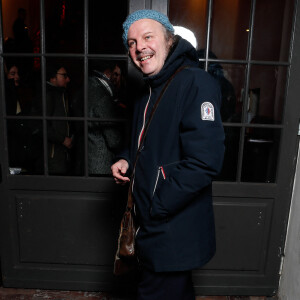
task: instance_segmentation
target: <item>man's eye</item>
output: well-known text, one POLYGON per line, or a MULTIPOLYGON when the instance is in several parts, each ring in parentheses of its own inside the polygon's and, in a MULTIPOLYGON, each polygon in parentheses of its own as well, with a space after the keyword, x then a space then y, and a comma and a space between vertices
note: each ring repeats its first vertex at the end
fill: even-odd
POLYGON ((146 39, 150 39, 152 37, 150 35, 145 37, 146 39))
POLYGON ((135 42, 133 41, 129 41, 128 44, 129 48, 133 47, 135 44, 135 42))

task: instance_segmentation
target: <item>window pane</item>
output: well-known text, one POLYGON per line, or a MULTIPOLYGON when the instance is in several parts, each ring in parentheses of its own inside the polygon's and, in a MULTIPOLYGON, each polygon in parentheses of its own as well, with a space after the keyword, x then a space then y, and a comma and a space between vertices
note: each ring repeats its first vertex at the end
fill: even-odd
POLYGON ((19 116, 38 115, 33 110, 34 103, 37 99, 41 98, 41 86, 40 88, 41 81, 40 70, 35 70, 29 73, 25 74, 23 69, 24 65, 24 61, 19 57, 10 57, 5 59, 4 63, 5 85, 6 114, 12 116, 19 116))
MULTIPOLYGON (((64 95, 67 105, 66 109, 68 116, 83 116, 83 99, 84 89, 83 85, 84 77, 84 67, 82 59, 58 58, 48 58, 46 62, 46 78, 47 82, 46 87, 47 94, 52 92, 50 88, 54 86, 58 89, 53 88, 52 90, 55 91, 60 90, 64 95)), ((59 112, 59 115, 51 106, 46 109, 47 116, 55 116, 56 113, 58 117, 59 116, 65 116, 66 114, 65 110, 59 112)), ((49 106, 51 104, 48 102, 49 106)))
POLYGON ((96 53, 119 54, 125 52, 125 48, 122 41, 122 23, 125 21, 127 14, 128 1, 121 0, 115 1, 109 1, 89 0, 89 53, 96 53))
POLYGON ((46 52, 67 53, 83 53, 84 37, 84 1, 50 0, 45 0, 45 36, 46 52))
POLYGON ((212 24, 210 45, 210 49, 219 59, 245 59, 247 51, 248 33, 250 16, 251 2, 250 0, 241 0, 237 1, 225 0, 215 0, 213 3, 212 24))
POLYGON ((269 66, 261 66, 255 65, 251 67, 250 82, 249 99, 247 113, 247 121, 250 123, 279 124, 282 122, 283 108, 284 108, 285 92, 287 73, 287 67, 269 66))
POLYGON ((220 174, 217 179, 217 180, 224 181, 235 181, 236 179, 237 168, 238 156, 239 148, 240 132, 240 128, 232 127, 224 127, 225 135, 225 152, 223 165, 222 170, 220 174))
POLYGON ((292 26, 294 5, 295 1, 283 0, 261 0, 256 2, 255 15, 253 39, 252 59, 257 60, 282 61, 287 61, 289 52, 292 26))
MULTIPOLYGON (((210 62, 208 66, 208 71, 219 83, 222 95, 221 117, 223 122, 240 122, 241 118, 244 84, 245 86, 245 65, 222 64, 214 62, 210 62)), ((198 51, 200 59, 205 56, 203 51, 198 51)), ((200 67, 204 69, 204 62, 200 63, 200 67)))
POLYGON ((30 120, 7 120, 7 132, 8 146, 9 162, 10 174, 14 175, 21 174, 43 174, 43 153, 42 122, 35 120, 30 120))
POLYGON ((251 182, 275 182, 276 176, 276 170, 280 138, 280 130, 276 129, 252 128, 246 128, 246 134, 244 146, 243 164, 242 171, 242 181, 251 182))
POLYGON ((207 19, 207 13, 208 1, 178 0, 169 0, 169 17, 170 21, 173 25, 185 27, 193 32, 196 38, 198 44, 197 49, 204 49, 206 46, 206 37, 207 25, 206 27, 207 19))
POLYGON ((70 154, 69 161, 69 175, 76 176, 82 176, 84 175, 85 167, 85 156, 84 148, 85 150, 84 131, 84 122, 78 122, 80 121, 76 122, 69 122, 70 126, 70 130, 72 139, 72 146, 69 150, 69 156, 70 154))
POLYGON ((82 176, 84 173, 84 122, 73 122, 65 120, 52 120, 47 122, 48 146, 48 169, 49 175, 78 176, 82 176))
POLYGON ((22 2, 14 0, 8 1, 2 1, 3 34, 4 42, 4 52, 15 53, 36 53, 40 52, 40 9, 39 0, 23 0, 22 2))
POLYGON ((124 145, 125 139, 128 135, 127 118, 128 111, 127 104, 125 75, 124 77, 125 62, 107 61, 91 60, 89 64, 88 93, 88 117, 94 119, 88 123, 88 170, 90 175, 106 175, 111 174, 110 168, 111 162, 117 153, 121 150, 124 145))
POLYGON ((110 167, 112 161, 124 146, 124 138, 127 133, 124 124, 120 123, 112 122, 88 122, 88 169, 89 175, 95 176, 104 175, 110 175, 111 171, 110 167))
MULTIPOLYGON (((46 116, 55 118, 47 121, 48 161, 49 174, 54 175, 79 175, 75 171, 75 167, 72 163, 72 158, 77 155, 80 156, 83 151, 73 148, 76 140, 76 148, 79 144, 78 140, 83 140, 83 125, 72 122, 66 119, 62 120, 58 118, 76 117, 82 113, 83 103, 83 61, 78 59, 54 59, 49 58, 46 62, 46 76, 47 80, 46 87, 46 116), (78 153, 74 154, 78 150, 78 153)), ((84 148, 84 142, 80 145, 84 148)))

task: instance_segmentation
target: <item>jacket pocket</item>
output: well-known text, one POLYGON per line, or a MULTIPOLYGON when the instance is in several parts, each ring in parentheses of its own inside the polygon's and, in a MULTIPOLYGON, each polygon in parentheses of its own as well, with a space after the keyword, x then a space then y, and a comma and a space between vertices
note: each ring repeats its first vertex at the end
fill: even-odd
POLYGON ((166 179, 165 173, 163 167, 164 166, 160 166, 157 171, 157 173, 154 187, 152 195, 152 197, 154 196, 158 183, 161 178, 164 180, 166 179))

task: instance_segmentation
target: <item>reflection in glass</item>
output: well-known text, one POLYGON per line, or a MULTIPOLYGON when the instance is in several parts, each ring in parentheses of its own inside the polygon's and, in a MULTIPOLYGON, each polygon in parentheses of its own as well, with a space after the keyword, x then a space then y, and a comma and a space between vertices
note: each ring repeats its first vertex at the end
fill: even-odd
POLYGON ((274 124, 280 124, 282 121, 283 110, 285 97, 285 91, 287 75, 287 68, 279 66, 267 66, 253 65, 251 68, 248 104, 247 113, 247 122, 251 123, 274 124))
POLYGON ((11 0, 9 1, 2 1, 2 10, 3 28, 4 48, 4 52, 15 53, 40 53, 40 0, 23 0, 21 6, 19 1, 11 0))
POLYGON ((48 166, 48 171, 49 175, 57 175, 80 176, 84 174, 84 122, 72 122, 65 120, 52 120, 47 122, 48 166))
POLYGON ((43 155, 42 122, 35 120, 11 120, 7 120, 7 136, 8 146, 9 162, 10 174, 43 174, 43 155))
POLYGON ((241 0, 237 1, 225 0, 214 0, 213 4, 211 37, 210 42, 210 49, 219 59, 245 59, 247 51, 248 33, 250 16, 251 4, 251 0, 241 0))
POLYGON ((46 52, 67 53, 83 53, 84 29, 84 15, 83 17, 84 9, 84 1, 49 0, 45 0, 45 33, 46 37, 45 41, 46 47, 46 52))
POLYGON ((127 134, 126 130, 126 126, 122 123, 111 122, 107 121, 101 122, 92 122, 92 121, 88 123, 88 167, 89 175, 110 175, 111 171, 110 167, 113 160, 117 154, 121 151, 124 146, 124 138, 127 134))
MULTIPOLYGON (((3 24, 3 34, 4 42, 3 49, 4 53, 40 53, 40 9, 39 0, 24 0, 21 5, 15 1, 2 1, 2 6, 3 14, 2 12, 3 24)), ((10 60, 9 65, 13 63, 17 65, 19 74, 24 84, 28 86, 32 84, 32 79, 37 71, 39 71, 40 65, 40 58, 28 57, 22 57, 22 55, 14 58, 7 58, 7 61, 10 60)))
POLYGON ((237 168, 238 156, 239 147, 240 133, 240 128, 234 127, 226 127, 225 125, 224 129, 225 133, 225 152, 223 165, 222 170, 220 174, 217 179, 217 180, 224 181, 235 181, 236 179, 237 168))
POLYGON ((46 77, 47 81, 46 86, 46 115, 53 118, 47 122, 48 159, 48 170, 50 175, 70 175, 74 166, 71 163, 71 157, 74 144, 75 131, 81 132, 80 126, 75 126, 68 119, 60 120, 55 118, 66 118, 74 116, 78 116, 78 112, 83 108, 83 98, 80 97, 82 88, 82 83, 83 65, 81 60, 65 59, 61 60, 56 58, 51 59, 49 58, 46 63, 46 77))
POLYGON ((256 1, 254 27, 253 38, 252 60, 287 61, 289 53, 291 34, 292 30, 293 14, 295 1, 283 0, 262 0, 256 1))
POLYGON ((125 21, 127 14, 128 1, 109 1, 89 0, 89 53, 98 53, 117 54, 124 53, 125 49, 122 40, 122 23, 125 21))
MULTIPOLYGON (((112 96, 113 101, 122 107, 126 108, 130 105, 127 100, 127 74, 126 76, 127 68, 127 60, 121 61, 123 60, 105 60, 91 59, 89 62, 89 93, 91 93, 91 83, 96 77, 100 85, 100 79, 108 83, 110 93, 112 96)), ((88 116, 92 117, 90 112, 88 116)), ((91 108, 88 109, 91 111, 91 108)))
MULTIPOLYGON (((49 116, 56 116, 58 107, 60 107, 59 112, 59 116, 66 116, 79 117, 83 116, 84 101, 83 97, 84 93, 83 80, 83 61, 80 59, 52 58, 48 58, 46 62, 46 92, 47 96, 46 103, 48 105, 46 108, 46 114, 49 116), (63 101, 53 102, 49 101, 52 95, 56 94, 63 95, 66 106, 64 106, 63 101)), ((40 98, 40 108, 42 102, 40 98)))
POLYGON ((115 155, 121 150, 124 145, 124 137, 127 136, 127 126, 123 126, 127 118, 127 113, 126 84, 124 74, 124 65, 117 62, 91 61, 90 64, 90 74, 88 80, 88 117, 97 120, 88 122, 88 169, 90 175, 106 175, 111 174, 110 168, 111 162, 115 155), (122 120, 121 124, 118 120, 122 120))
POLYGON ((182 26, 190 30, 195 34, 197 40, 198 50, 204 48, 206 44, 206 33, 207 11, 208 1, 178 0, 169 0, 169 16, 170 22, 174 25, 178 26, 182 26))
POLYGON ((245 138, 243 160, 242 173, 241 180, 245 182, 275 182, 276 178, 276 167, 277 163, 279 146, 280 138, 280 130, 276 129, 254 128, 246 128, 246 134, 245 138))
POLYGON ((14 57, 10 57, 5 59, 4 63, 5 85, 6 114, 12 116, 19 116, 38 115, 34 112, 33 108, 35 100, 41 96, 40 84, 41 80, 39 71, 31 72, 31 78, 24 78, 24 73, 20 73, 20 66, 18 63, 18 59, 14 57))

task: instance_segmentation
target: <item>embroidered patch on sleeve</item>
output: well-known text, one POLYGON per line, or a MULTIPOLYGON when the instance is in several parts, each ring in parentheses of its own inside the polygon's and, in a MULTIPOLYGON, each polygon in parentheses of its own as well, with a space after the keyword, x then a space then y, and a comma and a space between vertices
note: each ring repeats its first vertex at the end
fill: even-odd
POLYGON ((201 119, 203 120, 214 121, 215 119, 214 111, 214 107, 212 103, 208 102, 203 102, 201 106, 201 119))

